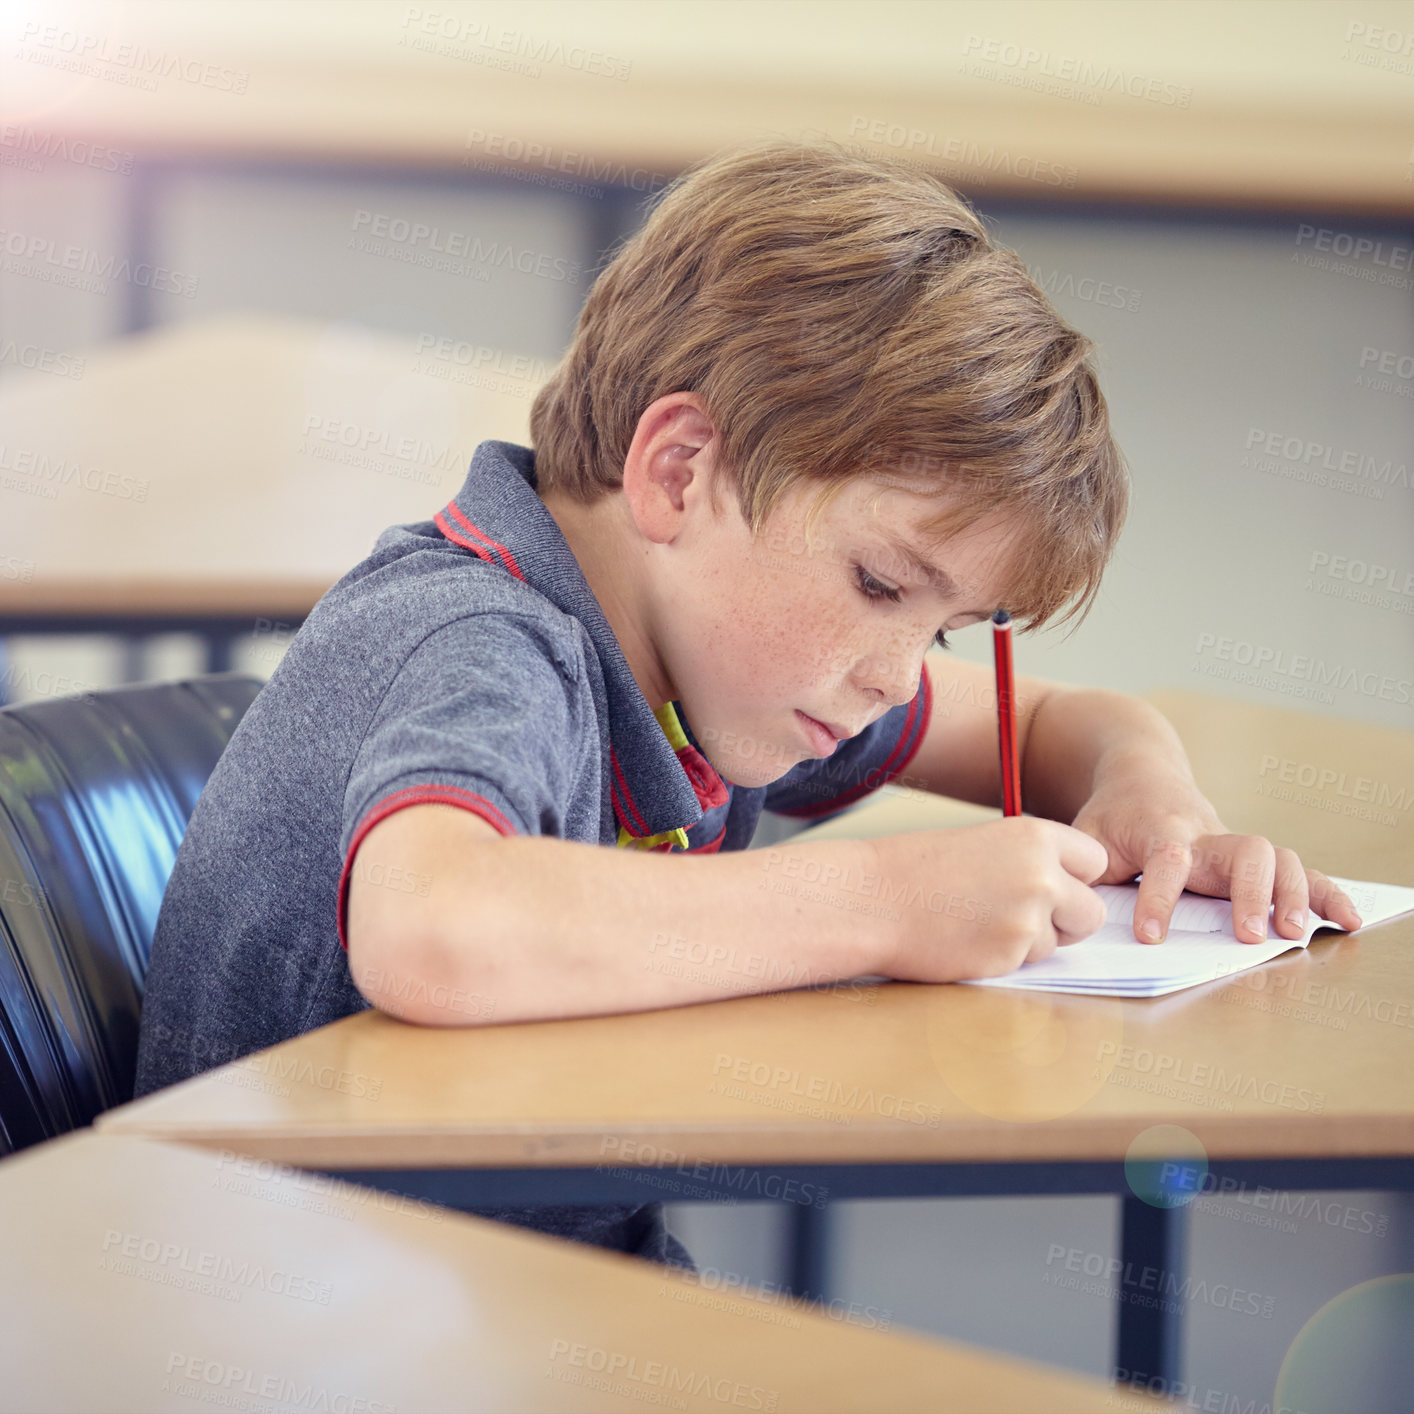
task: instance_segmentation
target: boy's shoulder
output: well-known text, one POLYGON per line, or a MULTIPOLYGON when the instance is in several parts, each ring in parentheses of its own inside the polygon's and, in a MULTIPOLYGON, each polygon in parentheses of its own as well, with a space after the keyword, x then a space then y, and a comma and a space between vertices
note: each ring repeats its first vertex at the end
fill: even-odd
POLYGON ((470 633, 487 630, 491 619, 512 621, 519 634, 540 640, 562 668, 583 664, 585 631, 577 619, 532 586, 458 550, 438 534, 432 522, 390 527, 380 536, 372 554, 346 574, 320 601, 306 625, 312 635, 335 635, 345 640, 410 651, 435 633, 455 627, 470 633))
POLYGON ((345 652, 366 647, 380 657, 393 653, 405 656, 436 634, 449 639, 493 631, 535 645, 566 676, 581 677, 594 650, 584 619, 593 599, 560 532, 533 488, 533 453, 513 443, 485 442, 478 447, 465 483, 454 498, 429 520, 388 526, 367 557, 348 571, 317 604, 300 635, 307 650, 321 640, 345 652))

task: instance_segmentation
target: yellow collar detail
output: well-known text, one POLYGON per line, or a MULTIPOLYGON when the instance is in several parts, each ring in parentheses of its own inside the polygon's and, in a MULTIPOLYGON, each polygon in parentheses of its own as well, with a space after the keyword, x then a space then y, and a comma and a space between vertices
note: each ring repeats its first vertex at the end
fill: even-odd
POLYGON ((688 746, 689 742, 671 701, 665 703, 653 713, 662 728, 671 746, 678 751, 688 746))
POLYGON ((685 851, 689 848, 687 833, 680 827, 670 831, 643 837, 632 836, 621 826, 616 846, 623 848, 652 849, 668 841, 685 851))
MULTIPOLYGON (((667 842, 687 852, 689 847, 686 831, 680 827, 669 831, 642 837, 633 836, 621 825, 616 847, 625 848, 653 849, 667 842)), ((678 751, 690 745, 671 701, 655 709, 654 715, 673 749, 678 751)))

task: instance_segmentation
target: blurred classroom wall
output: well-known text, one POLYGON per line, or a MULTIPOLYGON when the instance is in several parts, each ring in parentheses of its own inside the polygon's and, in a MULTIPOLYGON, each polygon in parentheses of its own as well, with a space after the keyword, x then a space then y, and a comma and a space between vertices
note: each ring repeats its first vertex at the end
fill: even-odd
MULTIPOLYGON (((1061 679, 1141 692, 1168 684, 1407 729, 1414 714, 1414 6, 1393 3, 9 4, 0 29, 0 343, 67 358, 65 374, 0 357, 0 392, 64 377, 115 340, 234 315, 361 328, 416 348, 426 339, 553 363, 567 341, 595 269, 670 176, 728 142, 815 133, 922 164, 957 184, 1019 252, 1060 311, 1097 344, 1102 380, 1135 486, 1130 522, 1093 615, 1074 636, 1041 635, 1019 645, 1020 669, 1061 679), (33 237, 101 255, 131 253, 172 274, 169 289, 111 281, 103 292, 61 286, 37 274, 22 253, 33 237), (421 263, 435 241, 389 235, 404 229, 470 234, 535 254, 531 267, 448 273, 421 263), (99 165, 57 154, 60 138, 104 148, 99 165), (138 51, 167 71, 147 88, 138 51)), ((1052 1243, 1110 1255, 1116 1248, 1109 1199, 841 1205, 838 1269, 830 1277, 840 1296, 889 1309, 898 1321, 1102 1373, 1114 1308, 1110 1302, 1049 1287, 1044 1267, 1052 1243)), ((1383 1195, 1342 1194, 1342 1202, 1386 1215, 1379 1239, 1308 1225, 1293 1235, 1194 1214, 1194 1258, 1215 1280, 1239 1280, 1249 1256, 1262 1243, 1291 1262, 1275 1318, 1263 1322, 1197 1314, 1189 1350, 1190 1377, 1208 1389, 1260 1401, 1305 1316, 1340 1289, 1414 1263, 1407 1202, 1383 1195)), ((778 1279, 778 1209, 744 1206, 673 1214, 701 1264, 758 1279, 778 1279)), ((101 684, 117 680, 125 659, 112 640, 12 639, 10 681, 101 684)), ((179 634, 149 646, 145 671, 164 677, 198 668, 197 645, 179 634)), ((238 661, 267 675, 278 657, 253 642, 238 661)), ((980 659, 987 649, 981 629, 958 636, 958 652, 980 659)), ((458 473, 428 498, 428 514, 451 495, 458 473)))

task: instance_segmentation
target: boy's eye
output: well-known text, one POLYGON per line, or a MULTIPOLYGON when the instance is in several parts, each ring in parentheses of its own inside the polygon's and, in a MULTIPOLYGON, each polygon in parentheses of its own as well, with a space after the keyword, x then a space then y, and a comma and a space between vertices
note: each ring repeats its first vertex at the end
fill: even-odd
MULTIPOLYGON (((874 578, 860 565, 855 566, 858 587, 870 600, 888 599, 893 602, 899 602, 901 598, 901 589, 887 585, 874 578)), ((941 648, 946 650, 950 647, 944 631, 940 630, 935 636, 934 642, 941 648)))
POLYGON ((899 602, 901 598, 901 589, 883 584, 868 573, 862 566, 855 566, 859 588, 868 598, 876 600, 885 597, 894 602, 899 602))

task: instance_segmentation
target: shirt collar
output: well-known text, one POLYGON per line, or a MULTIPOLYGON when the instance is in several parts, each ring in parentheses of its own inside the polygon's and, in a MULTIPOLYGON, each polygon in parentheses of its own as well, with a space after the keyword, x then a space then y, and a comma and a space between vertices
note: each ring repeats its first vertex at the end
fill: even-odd
POLYGON ((504 569, 583 624, 600 659, 608 701, 610 746, 610 788, 622 842, 653 848, 686 847, 686 839, 677 834, 701 820, 705 808, 725 802, 729 794, 717 773, 686 738, 672 704, 665 704, 655 713, 643 695, 607 620, 564 536, 537 493, 533 450, 510 442, 488 440, 476 447, 464 485, 433 521, 445 538, 486 562, 504 569))

